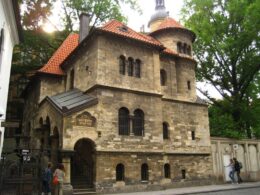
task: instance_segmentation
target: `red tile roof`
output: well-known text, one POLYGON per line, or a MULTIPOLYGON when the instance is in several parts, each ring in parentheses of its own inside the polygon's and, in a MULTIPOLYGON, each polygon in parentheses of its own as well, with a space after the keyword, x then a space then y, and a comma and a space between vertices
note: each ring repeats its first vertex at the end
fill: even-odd
POLYGON ((178 22, 172 18, 168 17, 169 18, 164 19, 162 23, 161 23, 156 31, 169 28, 180 28, 185 29, 185 27, 184 27, 178 22))
POLYGON ((159 41, 148 35, 142 34, 135 31, 128 27, 124 24, 116 20, 111 20, 111 21, 107 23, 102 27, 100 29, 103 31, 109 32, 124 37, 137 40, 140 41, 153 45, 162 47, 162 45, 159 41))
POLYGON ((60 66, 62 63, 71 53, 78 45, 78 41, 79 35, 74 33, 72 33, 65 39, 61 45, 55 52, 49 60, 38 72, 51 74, 60 75, 64 75, 64 73, 60 66))

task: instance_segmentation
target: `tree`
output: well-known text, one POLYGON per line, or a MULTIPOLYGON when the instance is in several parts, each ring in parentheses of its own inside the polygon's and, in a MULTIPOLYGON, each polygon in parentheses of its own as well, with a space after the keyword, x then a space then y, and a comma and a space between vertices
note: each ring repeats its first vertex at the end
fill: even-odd
POLYGON ((133 10, 135 10, 141 13, 141 11, 135 0, 62 0, 62 6, 64 11, 64 15, 63 20, 65 25, 65 29, 69 31, 72 31, 76 29, 75 24, 79 24, 78 20, 81 13, 84 12, 90 14, 90 19, 92 26, 96 26, 109 20, 113 19, 117 19, 117 20, 126 22, 127 18, 126 17, 122 12, 121 7, 122 4, 129 6, 133 10))
POLYGON ((24 9, 22 10, 24 10, 22 14, 22 24, 25 29, 32 30, 38 30, 44 21, 48 20, 48 17, 51 15, 53 6, 52 7, 54 0, 21 0, 22 5, 24 9))
POLYGON ((216 89, 223 97, 225 104, 222 104, 209 95, 207 91, 200 91, 225 113, 232 118, 234 125, 234 129, 238 130, 240 135, 245 134, 245 129, 249 138, 251 134, 252 124, 244 115, 253 103, 253 95, 259 96, 259 90, 254 95, 253 88, 259 86, 260 54, 260 1, 256 0, 186 0, 183 11, 184 18, 187 26, 197 34, 197 38, 193 48, 198 61, 197 72, 197 79, 208 83, 216 89))

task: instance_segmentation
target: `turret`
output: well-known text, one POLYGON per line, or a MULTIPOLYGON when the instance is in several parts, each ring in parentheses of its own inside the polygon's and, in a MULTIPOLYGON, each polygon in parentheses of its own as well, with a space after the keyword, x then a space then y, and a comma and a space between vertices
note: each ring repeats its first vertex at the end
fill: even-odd
POLYGON ((169 14, 170 13, 166 11, 164 0, 156 0, 155 13, 152 15, 148 25, 148 27, 150 27, 151 32, 157 29, 158 27, 164 19, 168 17, 169 14))

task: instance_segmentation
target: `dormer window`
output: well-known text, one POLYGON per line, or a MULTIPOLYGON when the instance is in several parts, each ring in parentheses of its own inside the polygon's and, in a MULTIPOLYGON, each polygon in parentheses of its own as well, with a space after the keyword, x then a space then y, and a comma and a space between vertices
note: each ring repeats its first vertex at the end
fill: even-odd
POLYGON ((119 29, 119 30, 123 32, 128 32, 128 27, 126 26, 121 26, 117 28, 119 29))

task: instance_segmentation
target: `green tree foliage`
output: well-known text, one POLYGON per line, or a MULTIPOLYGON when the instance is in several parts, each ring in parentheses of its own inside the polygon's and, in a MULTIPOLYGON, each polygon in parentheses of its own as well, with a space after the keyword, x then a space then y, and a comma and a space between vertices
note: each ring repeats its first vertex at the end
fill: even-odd
POLYGON ((232 129, 242 136, 246 133, 250 137, 253 124, 251 119, 255 117, 254 113, 250 111, 252 105, 260 105, 255 102, 259 96, 259 91, 253 92, 254 87, 259 89, 260 51, 260 1, 256 0, 186 0, 183 12, 184 18, 186 25, 197 34, 197 39, 193 47, 198 63, 196 76, 199 81, 205 81, 215 88, 222 96, 225 102, 224 104, 217 101, 209 95, 207 91, 200 91, 206 96, 219 108, 218 112, 215 109, 214 113, 222 113, 224 118, 229 121, 232 119, 232 125, 227 127, 227 129, 232 129))
POLYGON ((79 22, 78 21, 79 17, 82 12, 87 13, 90 15, 90 19, 92 26, 96 26, 109 20, 113 19, 117 19, 117 20, 126 22, 127 19, 125 15, 122 13, 121 6, 122 5, 130 6, 131 9, 136 10, 140 13, 141 13, 141 11, 135 0, 62 0, 62 3, 64 12, 64 16, 63 18, 66 30, 71 31, 75 30, 77 25, 79 22))
POLYGON ((21 0, 23 9, 21 10, 23 11, 22 16, 22 24, 25 29, 32 30, 38 30, 44 21, 48 20, 48 18, 51 14, 52 13, 53 3, 56 0, 21 0))
POLYGON ((23 74, 27 72, 27 71, 36 70, 38 69, 46 63, 62 42, 67 35, 67 33, 63 31, 57 31, 51 34, 49 34, 41 30, 24 30, 23 35, 25 40, 14 48, 12 64, 12 74, 17 74, 15 73, 23 74))

